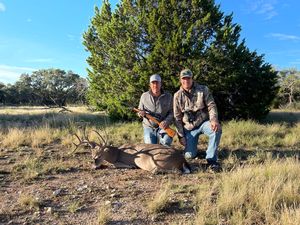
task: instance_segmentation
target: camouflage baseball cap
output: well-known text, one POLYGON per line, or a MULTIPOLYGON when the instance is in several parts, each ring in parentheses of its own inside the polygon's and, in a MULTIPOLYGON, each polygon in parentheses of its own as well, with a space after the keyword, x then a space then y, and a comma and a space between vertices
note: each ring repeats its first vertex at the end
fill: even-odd
POLYGON ((180 74, 180 78, 186 77, 190 77, 191 79, 192 75, 192 71, 189 69, 185 69, 181 71, 180 74))
POLYGON ((150 83, 154 81, 161 82, 161 78, 160 75, 156 74, 155 74, 151 76, 150 79, 150 83))

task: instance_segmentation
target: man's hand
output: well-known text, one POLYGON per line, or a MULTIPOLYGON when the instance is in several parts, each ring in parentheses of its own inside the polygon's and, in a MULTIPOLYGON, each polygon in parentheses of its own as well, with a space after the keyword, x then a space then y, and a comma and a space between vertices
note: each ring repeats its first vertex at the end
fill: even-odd
POLYGON ((219 131, 221 128, 221 124, 220 126, 219 122, 215 121, 210 121, 211 125, 211 129, 215 132, 219 131))
POLYGON ((162 129, 166 129, 168 126, 166 121, 162 121, 160 124, 160 126, 162 129))
POLYGON ((137 113, 140 118, 141 118, 145 117, 146 113, 144 110, 141 110, 137 113))
POLYGON ((178 137, 179 139, 180 144, 184 146, 186 146, 186 141, 185 137, 178 137))

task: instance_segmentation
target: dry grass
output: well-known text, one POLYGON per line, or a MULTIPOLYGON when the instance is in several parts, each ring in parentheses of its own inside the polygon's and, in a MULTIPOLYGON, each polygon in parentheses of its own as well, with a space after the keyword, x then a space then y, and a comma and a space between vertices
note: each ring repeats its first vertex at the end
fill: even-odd
POLYGON ((72 202, 72 203, 68 205, 68 210, 69 212, 74 214, 75 213, 81 208, 81 202, 77 201, 76 201, 72 202))
MULTIPOLYGON (((263 125, 252 121, 231 121, 223 125, 223 134, 220 145, 221 148, 235 149, 240 148, 252 149, 257 147, 270 149, 279 147, 290 148, 296 148, 300 147, 300 123, 296 124, 292 127, 282 124, 263 125)), ((1 138, 2 146, 5 147, 14 149, 23 146, 30 146, 34 148, 38 147, 42 147, 58 141, 63 146, 70 150, 73 146, 73 142, 77 140, 72 133, 76 133, 83 138, 82 129, 66 127, 60 129, 56 128, 52 128, 48 125, 45 126, 36 128, 11 128, 6 132, 1 132, 1 138)), ((91 130, 97 130, 114 145, 120 145, 124 143, 139 143, 143 142, 142 128, 140 123, 132 122, 133 123, 112 124, 104 129, 96 126, 89 126, 87 129, 87 133, 90 139, 99 142, 98 135, 91 130)), ((201 143, 205 142, 205 138, 201 138, 201 143)))
MULTIPOLYGON (((196 206, 197 214, 193 221, 174 221, 174 224, 282 224, 300 224, 300 174, 299 161, 286 157, 295 158, 299 155, 300 141, 300 123, 294 113, 291 122, 287 119, 283 122, 259 123, 252 121, 230 121, 223 124, 223 136, 219 147, 228 149, 229 155, 223 156, 222 161, 223 172, 218 174, 211 174, 202 169, 196 174, 197 180, 194 185, 187 185, 175 186, 170 181, 161 184, 160 188, 146 206, 146 210, 155 217, 165 210, 171 201, 176 200, 179 210, 186 208, 182 199, 175 199, 179 193, 193 201, 196 192, 197 201, 188 206, 196 206), (275 159, 273 149, 284 152, 288 149, 291 154, 283 154, 283 159, 275 159), (234 149, 241 149, 242 154, 249 154, 241 161, 242 157, 234 153, 234 149)), ((30 184, 47 175, 68 171, 72 168, 80 169, 85 168, 89 155, 86 151, 76 155, 67 154, 74 148, 73 142, 79 142, 72 134, 76 133, 83 138, 83 128, 86 127, 89 138, 94 141, 99 142, 98 135, 91 130, 98 130, 112 144, 117 146, 126 143, 134 143, 143 142, 142 126, 141 122, 111 123, 104 115, 91 113, 84 109, 73 109, 74 113, 61 114, 53 110, 47 110, 39 108, 23 108, 0 109, 0 135, 1 148, 0 155, 7 158, 8 166, 5 171, 10 167, 11 175, 22 184, 30 184)), ((31 195, 21 195, 17 202, 24 209, 38 209, 40 205, 39 200, 31 195)), ((109 222, 112 213, 108 206, 101 206, 95 218, 97 224, 105 224, 109 222)), ((75 213, 80 209, 83 201, 72 201, 66 207, 68 212, 75 213)), ((178 147, 177 137, 173 143, 178 147)), ((201 142, 208 140, 202 136, 201 142)), ((280 112, 276 112, 277 119, 280 112)))
POLYGON ((294 216, 288 221, 294 221, 294 224, 299 224, 300 194, 300 168, 297 161, 293 160, 274 160, 262 165, 251 166, 244 168, 240 168, 235 171, 228 173, 223 173, 212 185, 213 189, 203 186, 198 195, 198 216, 196 220, 196 224, 216 224, 224 220, 229 224, 241 224, 286 224, 284 220, 287 216, 294 216))
POLYGON ((35 148, 38 147, 42 147, 48 145, 55 140, 59 138, 60 138, 59 133, 60 133, 58 129, 52 129, 48 126, 43 127, 38 129, 33 129, 29 130, 29 136, 28 138, 30 139, 31 147, 35 148))
MULTIPOLYGON (((108 140, 115 145, 119 145, 125 143, 134 143, 143 142, 142 127, 140 122, 122 123, 110 123, 108 118, 102 113, 95 113, 89 112, 85 107, 79 107, 69 108, 74 112, 65 114, 58 113, 58 109, 47 109, 40 107, 15 107, 11 108, 0 108, 1 142, 4 147, 17 148, 24 145, 28 145, 34 147, 41 147, 49 144, 55 141, 59 141, 64 146, 71 149, 73 140, 72 133, 82 133, 83 128, 86 127, 91 139, 98 140, 96 134, 90 131, 94 129, 101 130, 103 134, 107 131, 108 140)), ((300 120, 296 111, 290 116, 297 122, 291 123, 274 122, 273 116, 270 116, 271 123, 262 124, 252 121, 230 121, 223 124, 223 135, 221 140, 220 147, 233 149, 240 148, 245 148, 252 149, 257 147, 262 148, 267 148, 282 147, 289 148, 300 147, 300 120)), ((201 136, 201 143, 206 143, 204 136, 201 136)), ((176 137, 173 144, 178 144, 176 137)), ((277 115, 284 112, 273 112, 277 115)))
POLYGON ((1 132, 2 147, 8 147, 13 149, 24 145, 29 145, 30 141, 29 143, 27 132, 26 134, 25 129, 21 128, 10 128, 7 133, 1 132))
POLYGON ((285 146, 289 145, 287 146, 295 146, 299 147, 300 145, 300 123, 297 123, 297 124, 290 129, 289 129, 288 133, 284 136, 283 141, 283 145, 285 146))
POLYGON ((228 122, 224 124, 223 129, 223 134, 221 142, 221 147, 232 148, 253 148, 258 147, 263 148, 286 147, 299 147, 300 145, 299 137, 300 133, 300 123, 295 124, 295 126, 290 126, 284 123, 280 124, 260 124, 256 122, 250 120, 246 121, 233 121, 228 122))
POLYGON ((74 160, 70 159, 66 161, 62 159, 56 158, 52 158, 45 160, 43 160, 43 155, 45 154, 41 151, 36 150, 34 154, 29 155, 24 158, 19 158, 19 161, 13 166, 12 171, 14 177, 20 181, 27 182, 31 181, 41 176, 43 176, 49 174, 56 174, 61 172, 68 171, 72 168, 74 168, 78 167, 78 163, 77 160, 74 160))
POLYGON ((18 200, 18 202, 22 209, 27 210, 28 208, 31 209, 39 209, 40 205, 40 203, 38 199, 32 195, 30 194, 21 194, 18 200))
POLYGON ((27 181, 33 180, 34 179, 38 177, 42 172, 42 163, 40 159, 40 158, 29 156, 30 157, 26 157, 25 159, 14 165, 13 170, 14 176, 17 177, 22 177, 22 180, 27 181))
POLYGON ((160 212, 167 206, 169 202, 169 198, 171 194, 172 190, 172 185, 170 180, 167 182, 162 184, 159 190, 155 195, 152 200, 148 202, 147 207, 148 205, 148 209, 151 214, 156 214, 160 212))
POLYGON ((111 211, 109 207, 107 205, 103 205, 99 207, 98 211, 97 220, 97 224, 102 225, 103 225, 107 224, 110 219, 111 215, 111 211))

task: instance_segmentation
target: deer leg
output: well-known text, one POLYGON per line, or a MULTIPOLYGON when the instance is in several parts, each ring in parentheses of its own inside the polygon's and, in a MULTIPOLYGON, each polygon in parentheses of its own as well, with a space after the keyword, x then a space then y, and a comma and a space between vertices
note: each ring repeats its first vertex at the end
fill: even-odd
POLYGON ((191 169, 189 165, 187 163, 183 163, 182 172, 184 174, 190 174, 191 173, 191 169))
POLYGON ((163 174, 164 172, 164 171, 156 167, 154 167, 150 172, 154 175, 163 174))
POLYGON ((112 164, 117 168, 127 168, 131 169, 138 168, 134 165, 129 165, 121 162, 117 162, 112 164))

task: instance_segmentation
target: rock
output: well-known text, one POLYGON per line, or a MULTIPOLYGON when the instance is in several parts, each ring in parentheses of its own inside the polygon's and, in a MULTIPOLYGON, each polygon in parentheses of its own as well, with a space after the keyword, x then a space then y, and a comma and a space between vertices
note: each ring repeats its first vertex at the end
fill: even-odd
POLYGON ((112 205, 114 213, 115 212, 121 208, 122 207, 122 203, 120 202, 113 202, 112 205))
POLYGON ((153 221, 154 222, 158 220, 158 215, 152 215, 151 217, 151 221, 153 221))
POLYGON ((78 187, 77 190, 78 191, 80 192, 88 188, 88 186, 86 185, 85 185, 78 187))
POLYGON ((62 189, 58 189, 54 191, 53 194, 54 196, 58 196, 62 193, 62 189))
POLYGON ((116 193, 113 193, 109 196, 111 197, 115 197, 116 195, 116 193))
POLYGON ((47 207, 46 206, 45 211, 47 214, 52 214, 53 212, 53 211, 52 207, 47 207))

